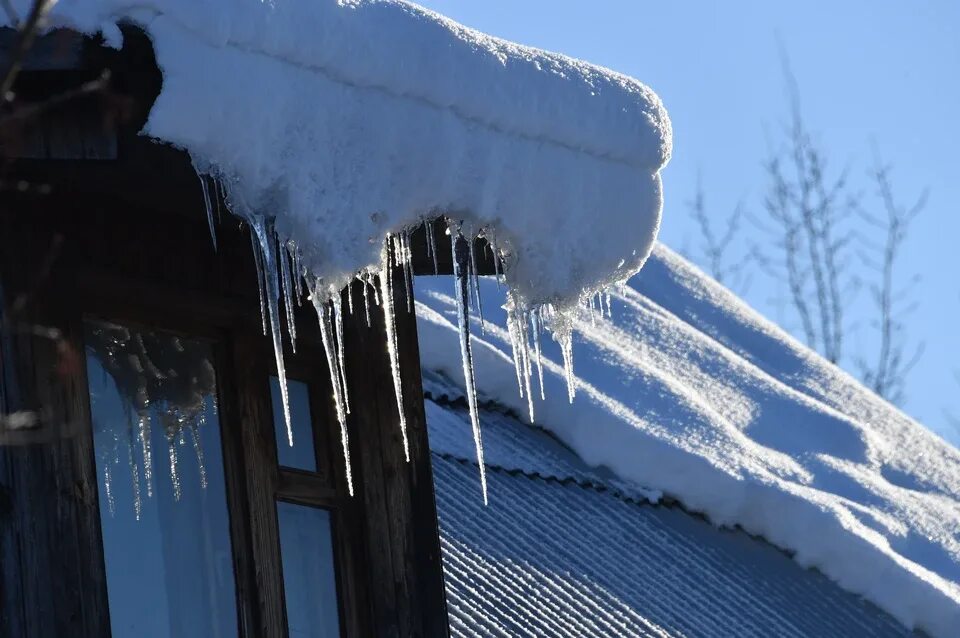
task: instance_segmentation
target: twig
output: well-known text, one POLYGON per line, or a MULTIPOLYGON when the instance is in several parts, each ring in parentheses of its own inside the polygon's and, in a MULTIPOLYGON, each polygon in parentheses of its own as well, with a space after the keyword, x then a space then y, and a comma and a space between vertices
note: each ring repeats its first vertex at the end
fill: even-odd
POLYGON ((17 40, 15 44, 13 53, 7 63, 7 67, 0 82, 0 99, 5 101, 21 69, 26 55, 32 45, 42 20, 53 3, 48 0, 34 0, 31 10, 25 22, 19 26, 17 40))

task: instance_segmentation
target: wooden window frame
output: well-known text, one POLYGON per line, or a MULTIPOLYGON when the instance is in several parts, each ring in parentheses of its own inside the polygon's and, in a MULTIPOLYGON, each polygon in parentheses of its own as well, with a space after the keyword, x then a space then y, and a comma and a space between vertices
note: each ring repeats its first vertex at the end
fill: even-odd
MULTIPOLYGON (((46 439, 0 449, 0 562, 0 591, 0 634, 23 636, 69 635, 104 638, 110 635, 97 489, 82 341, 83 317, 94 317, 212 340, 214 350, 237 597, 239 633, 243 638, 284 636, 286 623, 275 500, 280 499, 332 509, 342 635, 444 636, 448 633, 429 449, 423 410, 415 316, 398 310, 397 327, 412 463, 404 462, 381 313, 374 312, 370 329, 360 312, 344 323, 348 382, 355 398, 349 424, 357 496, 346 497, 338 428, 331 403, 323 397, 327 374, 315 320, 304 313, 298 320, 298 355, 286 352, 292 378, 307 376, 314 424, 324 423, 321 447, 329 459, 328 481, 277 465, 269 385, 274 366, 268 339, 263 337, 249 237, 233 223, 220 224, 219 253, 212 250, 195 176, 193 190, 182 188, 182 208, 153 210, 139 201, 134 213, 110 191, 27 196, 0 209, 0 274, 5 300, 3 367, 5 410, 44 408, 46 439), (54 341, 15 327, 29 324, 57 329, 62 336, 54 341), (9 303, 16 298, 27 299, 11 316, 9 303), (182 261, 198 261, 191 272, 182 261)), ((174 173, 184 174, 183 157, 162 153, 174 173)), ((404 289, 397 286, 395 307, 405 309, 404 289)))

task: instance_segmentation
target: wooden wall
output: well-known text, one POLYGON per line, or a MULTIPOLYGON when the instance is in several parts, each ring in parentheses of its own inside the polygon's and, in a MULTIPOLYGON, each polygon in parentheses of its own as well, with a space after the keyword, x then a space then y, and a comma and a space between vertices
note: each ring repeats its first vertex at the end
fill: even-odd
MULTIPOLYGON (((68 179, 47 194, 25 193, 0 200, 0 282, 3 288, 3 410, 33 410, 42 416, 39 427, 8 435, 0 444, 0 637, 109 636, 96 478, 79 325, 84 312, 173 322, 213 333, 234 347, 269 348, 261 332, 257 289, 247 230, 226 213, 218 229, 220 251, 213 251, 196 177, 192 176, 153 201, 139 198, 128 182, 111 197, 108 182, 92 180, 82 189, 72 188, 68 179)), ((347 321, 345 339, 350 389, 355 398, 350 423, 358 492, 349 505, 355 518, 349 541, 356 554, 349 636, 446 636, 447 626, 430 459, 423 407, 415 316, 406 312, 402 287, 397 287, 396 308, 405 406, 412 448, 412 462, 404 462, 382 318, 374 312, 374 325, 368 329, 361 312, 347 321)), ((235 562, 244 636, 276 636, 283 630, 275 615, 263 611, 276 604, 251 558, 254 516, 247 510, 234 525, 235 562)), ((253 427, 252 411, 243 409, 246 362, 235 361, 220 373, 230 406, 224 409, 246 427, 253 427)), ((244 457, 227 469, 236 475, 230 503, 236 512, 253 503, 244 443, 226 440, 224 448, 244 457)), ((156 174, 190 175, 176 154, 165 154, 156 174)), ((314 316, 299 316, 299 341, 319 344, 314 316)), ((326 366, 319 357, 307 365, 326 366)))

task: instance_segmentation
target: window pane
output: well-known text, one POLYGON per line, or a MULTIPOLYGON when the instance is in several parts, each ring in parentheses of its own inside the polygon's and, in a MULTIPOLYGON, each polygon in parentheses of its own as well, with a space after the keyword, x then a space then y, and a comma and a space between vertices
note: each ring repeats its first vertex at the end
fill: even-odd
POLYGON ((216 397, 216 382, 210 347, 204 342, 110 324, 88 322, 85 326, 86 350, 110 616, 113 638, 224 638, 237 636, 235 589, 216 397))
POLYGON ((293 446, 290 445, 285 421, 278 377, 270 377, 271 396, 278 461, 281 466, 313 472, 317 471, 308 388, 305 383, 288 378, 287 380, 289 405, 293 435, 293 446))
POLYGON ((339 638, 338 608, 330 512, 325 510, 278 501, 277 505, 289 638, 339 638))

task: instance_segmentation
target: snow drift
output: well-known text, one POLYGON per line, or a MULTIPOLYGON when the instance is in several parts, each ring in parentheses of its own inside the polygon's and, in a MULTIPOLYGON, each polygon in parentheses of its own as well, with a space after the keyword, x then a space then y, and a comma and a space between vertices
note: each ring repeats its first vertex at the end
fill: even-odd
POLYGON ((465 231, 495 236, 506 260, 508 284, 531 304, 571 302, 637 272, 650 251, 659 225, 662 198, 659 172, 671 152, 671 124, 657 95, 634 79, 572 59, 516 45, 472 31, 415 5, 396 0, 95 0, 61 0, 52 11, 51 23, 90 32, 103 31, 111 43, 118 44, 117 21, 127 19, 141 25, 152 38, 165 83, 143 133, 187 149, 200 172, 213 174, 225 184, 232 210, 243 216, 275 217, 279 236, 295 241, 303 253, 303 266, 338 291, 360 270, 378 271, 385 237, 442 212, 465 224, 465 231))
MULTIPOLYGON (((659 490, 720 525, 739 526, 792 553, 798 563, 818 569, 850 591, 861 594, 906 624, 945 638, 956 636, 960 623, 960 453, 749 309, 744 303, 665 247, 658 246, 642 272, 613 296, 612 318, 584 310, 575 344, 577 399, 568 405, 561 353, 553 344, 544 345, 545 402, 533 391, 536 422, 552 431, 591 465, 605 467, 641 488, 659 490)), ((526 416, 529 402, 519 394, 510 354, 513 345, 501 292, 492 280, 481 283, 487 324, 484 336, 474 326, 473 351, 479 393, 526 416)), ((416 282, 422 365, 455 380, 463 379, 456 347, 455 307, 450 279, 421 278, 416 282)))

